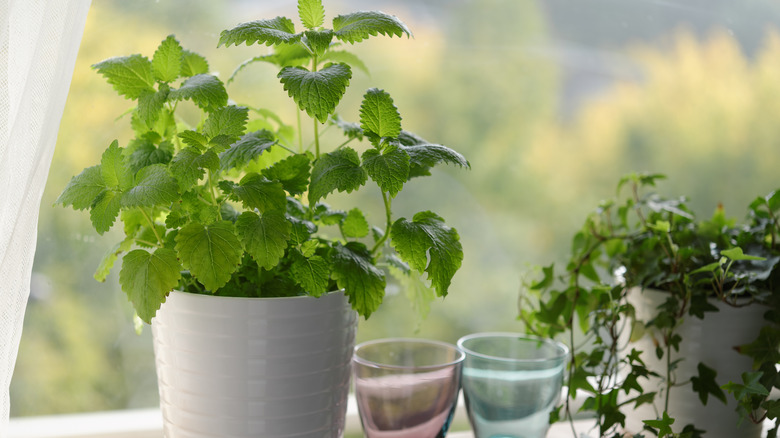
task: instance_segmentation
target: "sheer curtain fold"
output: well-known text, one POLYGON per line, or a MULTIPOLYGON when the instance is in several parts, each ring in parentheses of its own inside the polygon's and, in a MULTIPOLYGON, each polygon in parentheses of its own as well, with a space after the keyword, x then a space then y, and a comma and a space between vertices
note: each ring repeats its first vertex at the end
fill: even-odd
POLYGON ((36 239, 38 212, 56 140, 58 130, 89 6, 91 0, 0 0, 0 438, 7 436, 7 427, 10 405, 8 390, 16 358, 29 289, 36 239))

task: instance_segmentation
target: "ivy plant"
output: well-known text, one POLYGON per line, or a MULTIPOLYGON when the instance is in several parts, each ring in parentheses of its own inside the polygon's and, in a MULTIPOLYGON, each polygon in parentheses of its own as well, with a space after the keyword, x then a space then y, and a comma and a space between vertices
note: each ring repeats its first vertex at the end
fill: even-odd
POLYGON ((334 112, 347 89, 354 69, 366 70, 364 62, 343 47, 378 35, 410 37, 412 32, 397 17, 381 12, 355 12, 334 17, 331 30, 324 27, 325 13, 321 0, 298 0, 298 10, 303 29, 297 32, 292 19, 282 17, 246 22, 222 32, 217 46, 268 45, 271 50, 240 65, 228 81, 256 61, 279 66, 278 79, 298 108, 312 119, 312 139, 304 139, 301 118, 289 125, 272 111, 231 103, 224 83, 210 72, 206 58, 184 48, 172 34, 163 40, 151 58, 137 54, 108 59, 92 66, 120 95, 135 102, 129 118, 135 137, 124 146, 112 141, 97 163, 73 178, 55 203, 87 211, 98 234, 106 233, 119 218, 125 234, 101 263, 94 277, 103 282, 116 261, 122 256, 119 281, 140 318, 149 324, 171 290, 239 297, 317 296, 343 289, 355 311, 368 318, 382 302, 389 272, 420 289, 427 298, 446 295, 464 256, 457 232, 433 211, 422 211, 409 218, 394 216, 391 204, 412 178, 429 175, 432 167, 441 164, 471 167, 461 154, 402 129, 401 115, 389 93, 373 87, 364 93, 357 124, 343 120, 334 112), (376 198, 385 211, 375 227, 358 206, 343 212, 323 202, 333 192, 352 193, 369 184, 375 186, 376 198), (345 140, 327 150, 321 142, 320 127, 341 129, 345 140), (181 109, 195 106, 202 116, 196 123, 188 123, 181 109))
POLYGON ((530 332, 546 337, 565 336, 572 347, 568 368, 568 396, 551 419, 573 418, 572 399, 578 395, 586 397, 581 409, 596 414, 599 437, 619 437, 627 412, 643 404, 658 401, 661 407, 658 418, 644 418, 646 436, 694 438, 704 436, 707 425, 680 424, 668 410, 670 397, 679 391, 694 391, 703 404, 726 402, 728 394, 736 399, 741 419, 757 422, 780 415, 779 402, 770 398, 770 390, 780 387, 777 368, 780 361, 780 245, 778 241, 778 212, 780 208, 780 191, 758 198, 747 208, 747 222, 741 223, 728 217, 720 206, 708 220, 697 220, 684 198, 664 198, 651 190, 664 175, 632 174, 620 179, 617 197, 600 204, 574 236, 567 265, 558 271, 554 265, 541 268, 542 278, 528 284, 522 299, 521 318, 530 332), (728 349, 734 348, 753 359, 753 369, 746 370, 740 382, 721 382, 711 364, 696 363, 697 374, 687 381, 677 381, 674 371, 682 359, 673 357, 683 339, 678 330, 683 319, 706 318, 708 313, 716 311, 714 300, 733 306, 764 306, 764 326, 753 342, 740 346, 722 345, 728 349), (665 299, 648 320, 640 320, 628 296, 630 290, 656 289, 666 293, 665 299), (653 336, 656 347, 652 353, 664 364, 661 369, 653 369, 641 359, 641 352, 625 339, 635 340, 643 336, 653 336), (660 389, 650 377, 664 382, 660 389), (575 339, 575 333, 584 333, 585 339, 575 339))

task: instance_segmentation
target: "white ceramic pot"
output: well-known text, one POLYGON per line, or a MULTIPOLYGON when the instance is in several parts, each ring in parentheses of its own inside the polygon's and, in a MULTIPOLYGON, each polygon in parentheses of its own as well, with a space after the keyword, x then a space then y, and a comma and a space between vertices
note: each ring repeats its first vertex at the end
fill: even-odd
MULTIPOLYGON (((755 305, 737 308, 718 302, 712 302, 720 311, 705 313, 705 319, 700 319, 687 314, 677 332, 682 338, 679 352, 672 351, 672 360, 683 359, 675 372, 677 382, 686 382, 698 374, 697 366, 701 362, 717 371, 716 382, 722 386, 730 381, 741 383, 741 373, 752 370, 752 360, 736 352, 733 347, 754 341, 764 324, 763 315, 767 310, 765 306, 755 305)), ((738 415, 736 411, 736 402, 731 394, 726 393, 728 405, 713 397, 709 397, 707 405, 703 405, 689 384, 682 387, 672 388, 670 395, 669 415, 675 419, 675 432, 687 424, 693 424, 699 429, 704 429, 706 438, 748 438, 761 436, 761 426, 746 420, 738 427, 738 415)), ((666 300, 666 293, 661 291, 636 289, 629 292, 629 301, 635 306, 638 320, 647 322, 657 313, 656 308, 666 300)), ((648 368, 662 374, 666 369, 666 358, 659 362, 655 354, 655 347, 649 336, 645 336, 628 347, 643 351, 641 356, 648 368)), ((651 405, 645 404, 627 414, 626 429, 631 432, 642 430, 643 420, 656 418, 655 410, 651 405)), ((662 386, 660 379, 654 378, 641 384, 648 391, 661 390, 662 386)), ((659 395, 655 403, 659 413, 663 411, 664 396, 659 395)))
POLYGON ((342 292, 334 292, 319 298, 305 297, 281 298, 234 298, 199 295, 173 291, 152 322, 152 329, 165 438, 239 438, 258 437, 339 438, 344 427, 357 316, 342 292))

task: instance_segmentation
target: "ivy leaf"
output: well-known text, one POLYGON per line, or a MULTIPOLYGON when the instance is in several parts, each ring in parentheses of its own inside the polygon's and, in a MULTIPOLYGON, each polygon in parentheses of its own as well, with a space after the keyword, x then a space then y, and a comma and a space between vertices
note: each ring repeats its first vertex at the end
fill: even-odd
POLYGON ((232 192, 238 200, 242 202, 246 208, 253 209, 257 209, 262 213, 273 210, 285 211, 287 204, 286 195, 282 186, 279 182, 270 181, 261 175, 254 173, 249 173, 236 185, 232 186, 232 192))
POLYGON ((341 229, 346 237, 359 238, 367 236, 369 232, 369 225, 360 209, 354 208, 348 212, 341 225, 341 229))
POLYGON ((396 35, 400 37, 405 34, 411 38, 412 33, 403 22, 396 17, 379 11, 360 11, 358 12, 337 16, 333 20, 333 27, 336 38, 342 41, 352 43, 359 42, 370 37, 379 34, 390 36, 396 35))
POLYGON ((302 24, 308 29, 313 29, 323 25, 324 19, 324 8, 321 0, 299 0, 298 5, 298 11, 302 24))
POLYGON ((370 251, 360 242, 348 242, 345 246, 337 242, 334 246, 332 277, 337 281, 338 287, 344 289, 353 308, 361 315, 367 318, 378 308, 384 297, 386 281, 382 272, 374 265, 370 251))
POLYGON ((155 52, 152 59, 152 69, 155 79, 162 82, 171 82, 179 77, 182 67, 182 62, 183 50, 180 44, 173 35, 169 35, 159 46, 155 52))
POLYGON ((470 168, 470 164, 463 155, 445 146, 436 144, 420 144, 411 146, 400 146, 410 157, 410 178, 417 176, 425 176, 430 175, 430 168, 440 163, 446 163, 460 166, 461 167, 470 168))
POLYGON ((208 138, 212 138, 224 135, 232 139, 231 143, 241 137, 244 133, 248 116, 248 108, 231 105, 220 108, 210 113, 204 124, 203 131, 208 138))
POLYGON ((141 206, 152 206, 170 204, 178 199, 178 182, 170 175, 169 175, 165 166, 161 164, 155 164, 141 169, 136 176, 135 181, 135 185, 124 194, 122 201, 123 205, 128 207, 141 206))
POLYGON ((85 169, 78 175, 72 178, 58 198, 55 202, 55 205, 59 204, 65 207, 70 206, 77 210, 81 210, 91 207, 95 200, 107 187, 102 175, 101 166, 97 165, 85 169))
POLYGON ((668 435, 672 435, 673 433, 671 426, 675 421, 675 419, 669 417, 667 412, 663 411, 663 418, 654 420, 643 420, 643 423, 649 426, 658 430, 658 436, 662 437, 668 435))
POLYGON ((171 162, 171 171, 178 182, 181 192, 185 192, 197 183, 204 175, 204 169, 209 169, 215 172, 219 167, 219 157, 212 151, 208 151, 202 154, 196 147, 188 147, 183 149, 175 156, 171 162))
POLYGON ((283 213, 276 211, 269 211, 260 216, 252 212, 243 212, 236 221, 237 232, 247 251, 253 258, 259 266, 269 270, 276 266, 285 253, 292 226, 283 213))
POLYGON ((96 198, 90 210, 90 219, 97 232, 101 235, 110 229, 119 214, 122 204, 121 197, 121 193, 112 189, 106 189, 96 198))
POLYGON ((447 226, 441 217, 429 211, 425 211, 416 214, 411 222, 402 217, 392 225, 390 237, 392 244, 396 249, 403 260, 420 273, 427 272, 432 285, 438 296, 446 296, 453 276, 460 266, 463 258, 462 248, 457 231, 447 226))
POLYGON ((297 251, 293 251, 292 264, 290 268, 295 282, 305 289, 308 294, 317 297, 321 296, 328 291, 329 280, 330 278, 329 264, 323 257, 316 255, 306 257, 297 251))
POLYGON ((205 225, 194 222, 186 225, 180 229, 175 239, 175 248, 185 269, 189 269, 193 276, 209 290, 213 292, 217 290, 228 282, 241 261, 242 251, 241 243, 234 231, 234 225, 228 221, 220 221, 209 225, 205 225))
POLYGON ((302 67, 284 67, 278 75, 284 88, 302 110, 306 111, 308 115, 325 124, 329 115, 332 114, 345 92, 352 74, 349 66, 345 64, 331 64, 314 73, 302 67))
POLYGON ((169 99, 178 100, 189 99, 205 111, 212 111, 227 104, 228 96, 223 83, 215 76, 208 74, 197 74, 186 79, 178 89, 172 89, 169 94, 169 99))
POLYGON ((133 182, 133 176, 126 164, 122 148, 118 146, 118 142, 116 139, 102 155, 100 168, 102 179, 105 185, 112 188, 120 190, 125 190, 131 186, 133 182))
POLYGON ((109 274, 113 266, 118 259, 118 256, 122 253, 128 251, 132 248, 134 241, 134 237, 128 237, 113 246, 105 255, 101 261, 93 276, 97 282, 104 282, 109 274))
POLYGON ((368 136, 372 135, 381 138, 397 138, 401 131, 401 117, 390 95, 382 89, 372 88, 365 93, 360 109, 360 117, 361 127, 368 136))
POLYGON ((720 400, 725 404, 727 401, 725 394, 716 381, 717 372, 713 369, 708 367, 703 363, 699 363, 697 368, 698 372, 698 376, 693 376, 691 379, 693 391, 699 394, 699 397, 703 405, 706 405, 710 394, 720 400))
POLYGON ((766 258, 757 256, 753 256, 744 254, 742 248, 738 247, 727 249, 721 251, 721 255, 727 257, 732 260, 736 261, 745 260, 761 261, 766 260, 766 258))
POLYGON ((218 48, 224 44, 227 48, 232 44, 237 46, 244 43, 248 46, 255 43, 269 45, 298 42, 302 34, 296 34, 293 23, 289 18, 283 17, 277 17, 273 19, 259 20, 250 22, 242 23, 231 29, 222 31, 219 38, 218 48))
POLYGON ((182 51, 180 75, 184 77, 191 77, 196 75, 208 73, 209 71, 209 66, 207 61, 203 56, 185 49, 182 51))
POLYGON ((140 318, 150 324, 157 311, 165 301, 168 294, 177 285, 180 278, 181 267, 174 251, 166 248, 158 248, 152 254, 142 249, 133 250, 124 256, 120 273, 120 283, 140 318))
POLYGON ((155 92, 154 86, 155 82, 152 70, 152 64, 146 57, 137 54, 135 55, 120 57, 114 57, 93 65, 92 68, 96 69, 119 94, 131 99, 138 99, 142 94, 155 92))
POLYGON ((389 193, 391 197, 395 197, 402 189, 404 184, 409 178, 410 158, 406 152, 396 146, 391 145, 382 153, 375 149, 369 149, 362 155, 363 165, 369 175, 378 185, 383 192, 389 193))
POLYGON ((251 132, 244 135, 239 141, 235 143, 227 150, 220 154, 220 158, 222 170, 227 170, 242 167, 255 159, 268 148, 276 144, 273 134, 266 130, 251 132))
POLYGON ((293 195, 301 194, 307 190, 311 168, 311 158, 305 154, 296 154, 275 163, 270 167, 262 170, 261 174, 270 180, 280 181, 284 189, 289 193, 293 195))
POLYGON ((309 205, 314 205, 319 200, 335 190, 341 192, 345 191, 349 193, 365 184, 367 177, 367 171, 360 166, 360 160, 356 151, 347 147, 321 155, 314 163, 308 197, 309 205))

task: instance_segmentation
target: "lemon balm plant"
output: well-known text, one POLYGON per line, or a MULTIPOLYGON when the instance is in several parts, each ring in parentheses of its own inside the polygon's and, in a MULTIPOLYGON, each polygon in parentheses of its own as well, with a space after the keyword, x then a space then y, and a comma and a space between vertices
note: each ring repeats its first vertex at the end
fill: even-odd
POLYGON ((120 218, 125 235, 101 264, 95 278, 103 281, 114 263, 123 254, 119 281, 141 320, 149 323, 173 289, 199 294, 246 297, 317 296, 342 288, 356 312, 368 318, 382 302, 386 282, 385 265, 412 277, 426 274, 436 295, 445 296, 463 257, 458 233, 433 212, 422 211, 410 219, 394 217, 391 203, 411 178, 430 174, 430 168, 443 162, 469 168, 468 160, 450 148, 429 142, 401 128, 401 116, 388 92, 378 89, 367 90, 360 106, 360 123, 346 123, 334 113, 351 80, 353 67, 364 69, 364 64, 343 47, 377 35, 412 36, 407 26, 396 17, 382 12, 358 12, 334 17, 332 30, 323 27, 325 15, 320 0, 299 0, 298 11, 304 29, 297 32, 292 19, 280 17, 243 23, 220 34, 219 46, 265 44, 273 49, 238 67, 237 72, 253 61, 271 62, 279 66, 278 80, 298 107, 313 120, 312 150, 302 150, 281 130, 264 121, 280 119, 268 111, 251 111, 248 107, 230 104, 225 85, 209 71, 207 59, 182 47, 172 35, 164 40, 150 59, 138 54, 108 59, 93 66, 121 96, 136 101, 130 119, 135 137, 123 147, 115 140, 104 152, 98 164, 73 177, 56 202, 80 210, 87 209, 97 233, 104 234, 120 218), (358 207, 345 212, 332 209, 322 201, 334 191, 352 193, 370 182, 378 186, 377 197, 386 212, 374 228, 358 207), (345 140, 334 145, 322 144, 319 129, 324 124, 335 125, 344 131, 345 140), (203 116, 190 125, 178 114, 183 101, 191 101, 203 116), (353 145, 362 141, 368 145, 361 150, 353 145))

